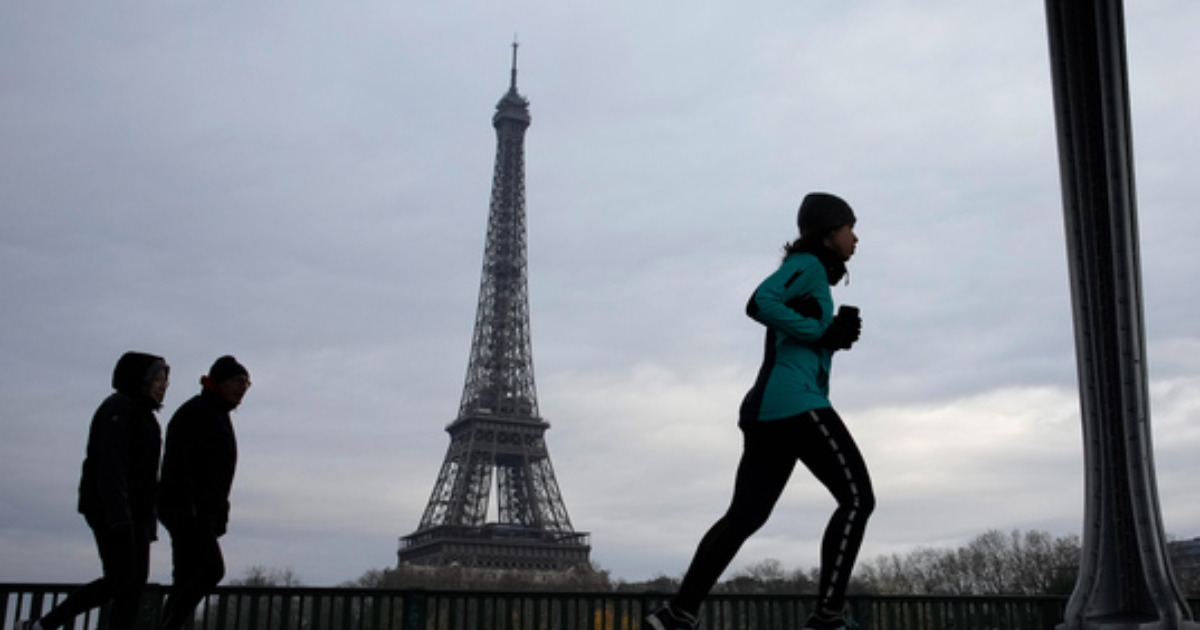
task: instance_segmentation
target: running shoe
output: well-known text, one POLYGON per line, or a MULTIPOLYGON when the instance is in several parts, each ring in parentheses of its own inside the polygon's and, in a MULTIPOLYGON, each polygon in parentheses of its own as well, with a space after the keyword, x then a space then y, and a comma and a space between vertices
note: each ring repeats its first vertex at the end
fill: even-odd
POLYGON ((677 610, 669 604, 662 607, 645 617, 644 627, 654 630, 695 630, 698 624, 697 618, 685 612, 677 610))
POLYGON ((831 617, 826 617, 813 613, 808 618, 802 630, 859 630, 859 625, 852 620, 847 618, 841 614, 831 617))

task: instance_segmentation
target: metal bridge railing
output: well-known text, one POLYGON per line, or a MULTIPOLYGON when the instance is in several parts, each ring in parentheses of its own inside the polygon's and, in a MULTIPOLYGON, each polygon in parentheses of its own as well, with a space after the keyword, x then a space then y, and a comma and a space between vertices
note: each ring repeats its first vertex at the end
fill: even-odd
MULTIPOLYGON (((193 630, 641 630, 641 618, 665 599, 663 594, 606 592, 588 593, 506 593, 289 587, 219 587, 197 609, 193 630)), ((856 596, 848 604, 864 630, 1049 630, 1063 619, 1066 596, 1022 597, 856 596)), ((705 602, 700 630, 797 630, 816 602, 812 595, 719 595, 713 595, 705 602)), ((0 630, 17 630, 23 620, 45 613, 79 585, 49 584, 0 584, 0 630)), ((138 630, 154 629, 167 588, 153 583, 146 589, 138 630)), ((73 630, 103 630, 106 617, 97 610, 75 619, 73 630)))

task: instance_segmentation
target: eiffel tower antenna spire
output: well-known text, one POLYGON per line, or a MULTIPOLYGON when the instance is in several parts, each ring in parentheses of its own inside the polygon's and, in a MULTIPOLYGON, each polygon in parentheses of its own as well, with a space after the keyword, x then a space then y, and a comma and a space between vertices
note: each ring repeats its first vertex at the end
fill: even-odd
POLYGON ((516 36, 514 33, 514 40, 512 44, 513 51, 512 52, 512 65, 511 70, 510 91, 515 92, 517 91, 517 56, 519 44, 516 36))
POLYGON ((543 436, 549 425, 539 415, 534 378, 528 302, 524 178, 524 135, 531 122, 528 101, 516 91, 517 43, 514 39, 509 89, 498 102, 491 122, 498 135, 483 265, 471 354, 457 418, 446 427, 452 441, 417 531, 400 539, 399 564, 437 565, 524 570, 560 570, 588 564, 589 534, 574 531, 561 496, 543 436), (487 523, 494 478, 497 520, 487 523))

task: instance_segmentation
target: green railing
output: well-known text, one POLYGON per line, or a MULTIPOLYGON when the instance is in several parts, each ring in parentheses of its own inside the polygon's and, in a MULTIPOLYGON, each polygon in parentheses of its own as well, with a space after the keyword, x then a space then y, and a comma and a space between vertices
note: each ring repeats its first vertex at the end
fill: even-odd
MULTIPOLYGON (((194 630, 641 630, 641 618, 664 600, 663 594, 606 592, 598 593, 505 593, 286 587, 220 587, 197 608, 194 630)), ((851 611, 864 630, 1049 630, 1062 620, 1067 597, 994 597, 860 596, 850 599, 851 611)), ((761 595, 713 595, 705 602, 700 630, 798 630, 815 602, 813 596, 761 595)), ((0 630, 18 630, 21 621, 45 613, 78 585, 49 584, 0 584, 0 630)), ((167 588, 152 584, 145 594, 139 628, 153 630, 167 588)), ((74 621, 73 630, 104 629, 104 616, 97 610, 74 621)))

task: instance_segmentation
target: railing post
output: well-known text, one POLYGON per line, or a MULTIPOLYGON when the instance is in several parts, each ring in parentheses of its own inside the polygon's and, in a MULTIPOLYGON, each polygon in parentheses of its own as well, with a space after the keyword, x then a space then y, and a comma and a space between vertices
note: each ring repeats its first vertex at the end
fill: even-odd
POLYGON ((425 627, 427 616, 427 600, 425 591, 413 589, 407 592, 404 597, 403 602, 403 626, 405 630, 421 630, 425 627))

